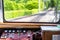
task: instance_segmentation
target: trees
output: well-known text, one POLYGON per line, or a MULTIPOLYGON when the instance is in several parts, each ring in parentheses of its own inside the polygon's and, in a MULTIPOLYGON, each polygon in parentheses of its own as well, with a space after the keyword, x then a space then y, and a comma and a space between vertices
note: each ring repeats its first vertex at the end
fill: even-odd
MULTIPOLYGON (((43 10, 46 5, 47 10, 49 7, 55 7, 56 5, 57 0, 47 0, 43 1, 45 0, 40 0, 40 5, 39 4, 38 0, 4 0, 5 2, 4 1, 5 5, 4 3, 5 10, 11 10, 24 9, 25 8, 30 10, 33 9, 38 9, 39 5, 40 7, 40 9, 43 10)), ((58 3, 58 5, 59 5, 59 4, 58 3)))
POLYGON ((38 2, 36 1, 28 1, 26 4, 26 8, 30 10, 34 9, 38 9, 38 2))

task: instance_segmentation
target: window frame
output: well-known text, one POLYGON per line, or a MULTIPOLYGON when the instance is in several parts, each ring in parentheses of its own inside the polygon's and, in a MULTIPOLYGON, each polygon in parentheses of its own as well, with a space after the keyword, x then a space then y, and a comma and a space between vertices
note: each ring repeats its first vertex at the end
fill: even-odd
MULTIPOLYGON (((4 16, 4 3, 3 0, 2 0, 2 13, 3 13, 3 21, 4 23, 43 23, 43 24, 60 24, 60 22, 58 21, 58 22, 10 22, 10 21, 6 21, 4 16)), ((60 20, 60 19, 59 20, 60 20)))

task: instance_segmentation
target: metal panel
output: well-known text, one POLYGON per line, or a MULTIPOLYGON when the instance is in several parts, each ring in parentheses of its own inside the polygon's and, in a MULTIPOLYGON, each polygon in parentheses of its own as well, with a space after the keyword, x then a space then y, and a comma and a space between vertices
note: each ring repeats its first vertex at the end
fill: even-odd
POLYGON ((60 40, 60 35, 53 35, 52 38, 52 40, 60 40))

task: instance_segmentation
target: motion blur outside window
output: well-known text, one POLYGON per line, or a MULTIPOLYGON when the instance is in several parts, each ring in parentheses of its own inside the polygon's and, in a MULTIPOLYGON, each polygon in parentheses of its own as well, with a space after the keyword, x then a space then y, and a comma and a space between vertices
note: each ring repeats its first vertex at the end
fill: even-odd
POLYGON ((58 22, 60 18, 59 19, 60 13, 60 0, 3 0, 3 6, 4 10, 3 8, 4 12, 4 17, 5 21, 14 22, 54 22, 52 23, 58 22))

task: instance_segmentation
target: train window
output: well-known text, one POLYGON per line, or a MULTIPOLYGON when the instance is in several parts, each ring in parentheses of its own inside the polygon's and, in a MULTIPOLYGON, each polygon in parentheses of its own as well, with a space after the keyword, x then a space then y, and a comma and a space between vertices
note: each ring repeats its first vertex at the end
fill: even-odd
POLYGON ((3 5, 3 11, 4 17, 4 21, 13 22, 47 22, 48 23, 49 22, 54 23, 58 22, 60 18, 59 19, 60 13, 60 1, 58 0, 4 0, 2 1, 3 5))

